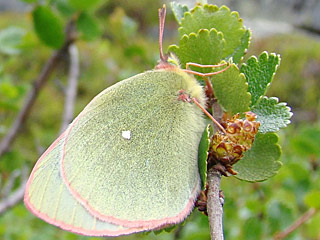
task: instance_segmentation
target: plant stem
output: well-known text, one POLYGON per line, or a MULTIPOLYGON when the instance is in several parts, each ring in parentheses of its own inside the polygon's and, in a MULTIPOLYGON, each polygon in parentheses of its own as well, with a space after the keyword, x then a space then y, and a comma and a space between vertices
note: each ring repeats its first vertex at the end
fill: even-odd
POLYGON ((293 223, 286 229, 282 232, 278 233, 274 236, 274 240, 280 240, 285 238, 286 237, 295 230, 299 227, 304 223, 310 219, 317 211, 315 208, 311 208, 298 219, 293 223))
MULTIPOLYGON (((61 130, 64 130, 69 123, 73 117, 73 112, 75 101, 77 84, 79 73, 79 55, 77 47, 71 43, 74 41, 68 41, 63 48, 54 53, 45 66, 43 71, 47 71, 44 69, 50 68, 52 72, 54 68, 52 61, 57 63, 62 56, 69 50, 70 60, 69 72, 68 81, 68 86, 66 92, 66 98, 65 102, 63 119, 61 127, 61 130), (61 55, 57 60, 55 55, 61 55)), ((23 198, 27 181, 27 173, 28 171, 24 169, 22 172, 21 183, 19 187, 13 192, 9 195, 4 197, 0 202, 0 215, 2 214, 20 202, 23 198)), ((33 93, 36 90, 32 90, 33 93)), ((21 112, 25 109, 23 108, 21 112)), ((15 139, 13 137, 12 141, 15 139)), ((32 100, 35 101, 35 99, 32 100)), ((23 122, 20 123, 23 124, 23 122)))
POLYGON ((25 187, 27 183, 28 171, 27 167, 25 167, 22 169, 21 178, 21 182, 19 187, 13 192, 9 194, 2 199, 1 198, 0 207, 0 215, 7 211, 9 209, 13 207, 20 202, 23 197, 25 189, 25 187))
POLYGON ((73 20, 66 26, 66 36, 67 34, 66 40, 63 46, 52 54, 51 58, 47 61, 38 77, 35 81, 31 90, 26 98, 20 111, 14 122, 4 138, 2 140, 0 144, 0 157, 9 150, 11 146, 18 134, 21 128, 30 114, 39 93, 42 88, 48 80, 51 74, 54 70, 58 64, 61 59, 67 51, 69 46, 75 39, 73 31, 73 20))
POLYGON ((211 240, 222 240, 224 239, 223 230, 223 205, 220 200, 220 190, 221 174, 218 170, 213 167, 211 167, 208 171, 208 175, 207 179, 208 185, 208 191, 207 198, 208 196, 207 204, 207 208, 210 227, 211 240))
POLYGON ((74 117, 74 109, 77 92, 78 79, 79 75, 79 54, 77 46, 75 44, 71 44, 69 47, 69 57, 70 59, 69 68, 68 83, 66 91, 64 110, 61 127, 60 132, 60 133, 64 132, 74 117))

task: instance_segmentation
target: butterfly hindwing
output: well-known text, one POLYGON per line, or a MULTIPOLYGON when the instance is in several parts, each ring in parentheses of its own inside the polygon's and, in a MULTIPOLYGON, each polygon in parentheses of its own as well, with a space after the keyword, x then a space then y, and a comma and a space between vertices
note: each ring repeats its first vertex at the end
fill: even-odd
POLYGON ((135 227, 158 228, 165 225, 180 222, 189 214, 193 207, 194 202, 200 190, 200 181, 197 163, 198 146, 205 124, 200 110, 195 104, 179 100, 179 91, 184 90, 191 95, 201 89, 196 81, 180 70, 156 70, 146 72, 125 80, 107 89, 95 97, 92 101, 74 121, 67 132, 61 160, 61 170, 64 181, 74 197, 93 215, 103 220, 128 227, 135 227))
POLYGON ((28 181, 24 200, 27 207, 37 216, 48 222, 65 230, 71 231, 80 234, 95 236, 116 236, 146 230, 141 228, 127 228, 102 221, 93 216, 77 201, 73 197, 62 180, 60 172, 60 159, 62 155, 62 149, 65 138, 65 133, 63 133, 47 150, 38 161, 28 181))

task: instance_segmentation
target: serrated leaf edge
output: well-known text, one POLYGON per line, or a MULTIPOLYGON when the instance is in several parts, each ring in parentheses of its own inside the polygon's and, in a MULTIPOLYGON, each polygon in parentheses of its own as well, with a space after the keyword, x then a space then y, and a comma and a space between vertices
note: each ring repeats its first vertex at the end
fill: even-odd
POLYGON ((185 11, 184 14, 185 16, 185 13, 190 11, 187 5, 179 3, 175 1, 171 2, 170 1, 170 6, 173 14, 175 18, 179 25, 181 25, 181 22, 184 17, 184 16, 179 20, 173 9, 173 5, 175 4, 181 6, 181 8, 182 8, 186 7, 188 10, 189 11, 185 11))
MULTIPOLYGON (((277 65, 276 63, 275 69, 271 77, 271 79, 269 83, 267 85, 263 94, 257 100, 255 104, 249 106, 251 107, 251 108, 258 104, 265 95, 267 92, 270 86, 273 81, 273 80, 278 68, 279 68, 281 60, 281 58, 280 54, 272 53, 268 53, 268 51, 263 51, 259 56, 258 58, 254 55, 248 58, 247 63, 242 63, 240 68, 240 72, 241 70, 242 66, 247 67, 249 62, 254 61, 255 63, 259 63, 262 59, 263 55, 266 55, 267 57, 267 62, 270 58, 270 56, 272 56, 279 59, 279 63, 277 65)), ((248 83, 248 80, 247 81, 248 83)))
MULTIPOLYGON (((201 10, 206 10, 210 11, 210 14, 213 14, 219 11, 224 11, 228 12, 231 16, 236 17, 237 20, 243 24, 243 19, 239 17, 239 13, 236 11, 231 11, 226 5, 222 5, 221 7, 216 6, 218 5, 210 4, 206 4, 202 6, 200 5, 198 5, 188 12, 185 12, 184 16, 181 20, 181 24, 180 24, 181 26, 184 20, 185 22, 187 16, 188 17, 192 17, 192 13, 193 14, 200 9, 201 10)), ((183 27, 179 27, 178 30, 179 34, 181 31, 182 28, 183 30, 183 27)), ((242 26, 243 28, 245 27, 243 26, 242 26)))
MULTIPOLYGON (((208 34, 209 37, 212 32, 215 32, 217 36, 221 41, 225 42, 225 40, 222 32, 218 31, 214 28, 213 28, 209 30, 207 29, 199 29, 197 33, 192 32, 188 34, 184 34, 180 39, 179 41, 179 45, 173 44, 168 47, 168 51, 173 54, 175 54, 173 49, 180 49, 180 45, 182 42, 186 42, 190 40, 192 38, 197 38, 201 35, 208 34)), ((181 68, 180 62, 179 64, 180 68, 181 68)), ((184 68, 182 69, 185 69, 185 65, 184 68)))
MULTIPOLYGON (((248 81, 247 83, 245 75, 240 71, 240 70, 237 64, 233 63, 229 64, 231 65, 230 68, 233 67, 234 67, 238 70, 239 74, 239 78, 245 79, 244 80, 247 88, 246 90, 248 91, 246 91, 248 95, 250 95, 249 105, 248 106, 247 110, 243 111, 245 112, 250 110, 251 98, 251 94, 248 90, 248 81)), ((221 101, 218 97, 217 100, 217 101, 222 109, 223 109, 224 112, 230 112, 229 110, 225 109, 225 108, 222 103, 221 105, 221 101)), ((218 64, 222 64, 227 63, 225 62, 227 61, 223 60, 218 64)), ((211 81, 214 87, 214 83, 211 79, 211 81)), ((232 114, 237 114, 233 112, 232 112, 232 114)), ((243 113, 242 111, 241 113, 243 113)))
MULTIPOLYGON (((261 179, 257 180, 251 180, 243 179, 236 176, 238 175, 235 175, 233 176, 239 180, 252 183, 257 182, 262 182, 268 179, 269 179, 277 174, 278 174, 279 170, 283 164, 280 160, 282 151, 280 144, 278 143, 279 141, 279 136, 275 133, 258 133, 263 135, 268 134, 273 134, 275 141, 270 142, 275 145, 279 150, 279 155, 276 161, 275 159, 275 161, 278 165, 279 163, 279 167, 278 170, 274 172, 274 174, 266 178, 261 179)), ((249 150, 244 154, 249 153, 247 152, 251 150, 249 148, 249 150)), ((244 156, 245 158, 245 155, 244 156)), ((241 159, 240 160, 241 162, 241 159)))
MULTIPOLYGON (((272 132, 276 132, 283 128, 287 127, 291 122, 290 118, 294 115, 293 114, 291 107, 288 106, 286 102, 279 102, 279 98, 275 97, 272 97, 262 96, 260 101, 262 101, 262 99, 265 99, 273 101, 274 105, 284 106, 286 108, 288 115, 288 119, 283 119, 283 122, 287 125, 282 127, 277 127, 275 128, 276 130, 272 132)), ((270 132, 260 132, 261 134, 272 133, 270 132)), ((252 109, 253 111, 254 113, 254 109, 252 109)), ((255 106, 258 104, 254 105, 255 106)))
MULTIPOLYGON (((244 50, 244 54, 239 60, 239 62, 235 62, 236 64, 240 63, 243 59, 245 54, 247 53, 248 49, 248 48, 249 47, 252 39, 252 30, 249 28, 247 28, 242 37, 240 42, 242 43, 242 41, 244 37, 247 33, 248 31, 249 33, 249 38, 248 43, 248 47, 247 47, 244 50)), ((234 54, 240 47, 240 44, 236 49, 235 47, 233 54, 230 55, 225 58, 224 60, 229 61, 227 60, 232 59, 232 62, 234 62, 233 58, 234 54)))

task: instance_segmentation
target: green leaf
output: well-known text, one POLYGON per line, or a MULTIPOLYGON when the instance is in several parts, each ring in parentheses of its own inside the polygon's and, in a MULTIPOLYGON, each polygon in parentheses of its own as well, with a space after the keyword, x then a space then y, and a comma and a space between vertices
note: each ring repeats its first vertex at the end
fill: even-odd
POLYGON ((251 37, 251 33, 250 29, 247 29, 242 37, 240 41, 240 45, 237 46, 234 51, 230 56, 226 57, 226 59, 232 58, 234 63, 239 63, 241 59, 242 59, 248 48, 250 43, 251 37))
POLYGON ((305 127, 295 132, 297 134, 291 138, 291 142, 290 140, 292 150, 297 154, 301 156, 305 156, 314 155, 319 158, 320 156, 320 150, 319 146, 320 138, 320 127, 316 125, 317 126, 311 126, 305 127))
POLYGON ((56 14, 52 11, 50 7, 44 6, 39 6, 34 9, 34 10, 32 14, 33 18, 33 22, 36 33, 40 40, 48 46, 52 47, 53 48, 58 48, 62 46, 64 42, 65 35, 64 34, 63 26, 61 21, 56 14))
POLYGON ((82 33, 82 38, 90 41, 95 39, 101 35, 101 30, 99 26, 98 21, 90 15, 84 12, 82 12, 77 21, 77 27, 78 31, 82 33))
POLYGON ((263 231, 263 226, 261 223, 260 219, 257 217, 251 217, 244 222, 243 229, 244 235, 246 238, 246 240, 253 240, 262 239, 263 231))
POLYGON ((213 75, 211 79, 214 91, 215 96, 218 100, 218 102, 221 106, 225 112, 229 112, 233 114, 247 112, 249 109, 251 95, 247 91, 248 87, 244 75, 239 71, 238 67, 234 64, 232 64, 229 69, 217 75, 213 75))
POLYGON ((250 110, 257 115, 257 121, 260 122, 259 132, 261 133, 274 132, 278 131, 280 128, 283 128, 290 124, 290 120, 289 120, 293 114, 292 113, 290 107, 288 107, 286 103, 278 103, 278 98, 272 97, 270 98, 264 97, 250 110))
MULTIPOLYGON (((169 46, 169 51, 173 52, 179 58, 182 68, 186 68, 186 63, 191 62, 208 65, 209 64, 214 64, 219 63, 222 57, 222 53, 224 46, 225 42, 222 34, 217 32, 215 29, 211 29, 210 31, 206 29, 202 29, 197 33, 190 33, 189 35, 185 35, 180 39, 179 46, 173 45, 169 46)), ((213 68, 207 68, 191 67, 192 70, 199 72, 211 72, 213 68)))
MULTIPOLYGON (((178 225, 171 225, 167 227, 159 230, 153 230, 152 232, 156 235, 163 234, 164 232, 169 233, 176 229, 178 225)), ((148 234, 148 232, 145 233, 148 234)))
POLYGON ((0 89, 1 97, 5 97, 11 99, 16 99, 18 97, 19 93, 19 89, 11 83, 7 81, 2 82, 1 80, 0 83, 0 89))
POLYGON ((273 233, 277 232, 280 229, 284 229, 288 227, 295 219, 294 218, 293 211, 290 207, 283 203, 276 200, 273 200, 268 204, 266 212, 266 216, 270 230, 273 233))
POLYGON ((55 0, 55 6, 60 13, 64 16, 66 17, 70 17, 75 13, 75 9, 71 6, 68 0, 55 0))
POLYGON ((309 239, 317 239, 319 237, 320 221, 320 216, 319 212, 313 216, 310 220, 306 222, 305 227, 305 232, 306 232, 309 239))
POLYGON ((246 64, 242 64, 240 71, 245 74, 247 80, 249 85, 249 91, 252 96, 252 106, 254 106, 262 96, 264 96, 266 92, 268 87, 272 81, 275 73, 280 63, 280 56, 273 53, 269 54, 269 53, 265 51, 260 55, 258 60, 255 56, 249 58, 246 64))
POLYGON ((11 26, 13 27, 9 27, 0 31, 0 52, 6 54, 11 55, 20 53, 19 45, 21 44, 22 39, 25 34, 26 33, 24 29, 11 26))
POLYGON ((85 0, 69 0, 70 5, 74 8, 78 10, 83 11, 91 10, 97 7, 103 1, 101 0, 89 0, 91 1, 85 0))
POLYGON ((320 191, 314 190, 312 191, 306 195, 305 200, 306 205, 308 205, 310 207, 320 209, 320 191))
POLYGON ((123 8, 116 8, 112 14, 110 15, 108 23, 108 28, 107 30, 117 43, 123 44, 128 47, 128 43, 132 42, 132 39, 136 37, 138 26, 136 22, 131 18, 127 16, 123 8))
POLYGON ((33 3, 38 2, 38 0, 20 0, 27 3, 33 3))
POLYGON ((282 164, 279 160, 281 154, 281 150, 279 145, 277 144, 278 140, 278 136, 274 133, 270 133, 262 134, 258 133, 255 138, 255 140, 251 148, 245 153, 243 158, 239 162, 234 165, 234 170, 239 173, 235 176, 239 179, 252 182, 261 181, 265 180, 275 175, 282 164))
POLYGON ((223 60, 227 57, 232 55, 235 50, 241 45, 241 42, 246 30, 243 25, 242 19, 239 18, 239 14, 236 12, 230 12, 230 9, 225 6, 219 7, 212 5, 196 6, 191 12, 186 12, 184 16, 181 21, 181 27, 179 28, 180 38, 185 34, 196 33, 201 29, 206 29, 210 30, 214 27, 218 32, 222 32, 226 43, 223 53, 223 60))
POLYGON ((176 20, 179 24, 180 25, 181 25, 181 21, 184 16, 184 13, 189 11, 188 7, 185 5, 183 5, 179 3, 175 2, 171 2, 170 4, 171 8, 176 20))
POLYGON ((202 189, 203 190, 205 189, 207 178, 207 161, 209 146, 209 131, 210 125, 208 125, 205 129, 202 136, 199 144, 198 157, 198 162, 200 177, 201 177, 202 189))
MULTIPOLYGON (((6 110, 11 110, 15 111, 18 110, 21 103, 20 101, 21 99, 24 95, 26 88, 24 84, 19 84, 14 81, 11 76, 2 72, 2 68, 0 65, 0 107, 1 111, 6 110)), ((0 123, 5 123, 5 120, 0 123)))

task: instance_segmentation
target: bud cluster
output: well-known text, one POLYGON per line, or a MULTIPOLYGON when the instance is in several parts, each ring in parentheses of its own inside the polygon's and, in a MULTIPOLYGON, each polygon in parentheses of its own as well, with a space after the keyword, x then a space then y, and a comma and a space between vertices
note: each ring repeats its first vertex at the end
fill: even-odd
POLYGON ((232 170, 232 165, 239 161, 243 156, 244 152, 251 148, 256 134, 257 134, 260 123, 256 121, 256 115, 251 112, 245 112, 245 120, 241 119, 239 114, 234 115, 231 119, 228 119, 226 115, 224 115, 221 121, 221 125, 225 128, 226 134, 218 132, 213 136, 211 143, 210 152, 210 156, 214 158, 214 162, 219 163, 226 167, 227 171, 233 174, 237 174, 232 170))

